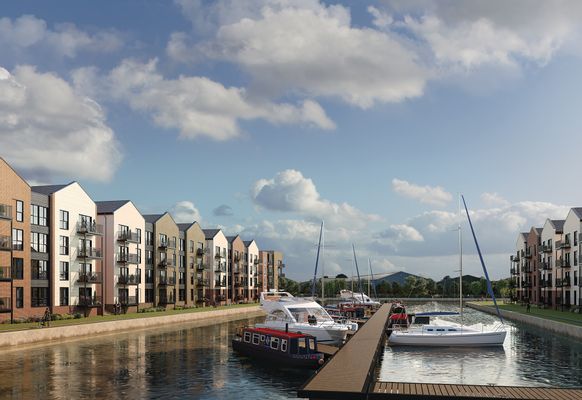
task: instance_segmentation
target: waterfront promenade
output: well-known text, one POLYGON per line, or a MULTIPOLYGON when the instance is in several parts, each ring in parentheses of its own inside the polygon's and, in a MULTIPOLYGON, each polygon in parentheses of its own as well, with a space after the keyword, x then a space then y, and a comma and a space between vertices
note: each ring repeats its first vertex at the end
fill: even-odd
POLYGON ((148 313, 135 313, 116 316, 112 315, 68 320, 51 321, 51 327, 41 327, 40 323, 28 324, 16 324, 0 326, 0 338, 0 347, 6 349, 13 348, 24 345, 46 344, 56 341, 73 339, 90 336, 95 336, 134 330, 152 328, 164 325, 185 323, 197 321, 207 321, 213 324, 217 318, 227 317, 241 319, 250 318, 265 315, 258 305, 236 305, 213 308, 209 307, 184 310, 170 310, 162 312, 148 313))

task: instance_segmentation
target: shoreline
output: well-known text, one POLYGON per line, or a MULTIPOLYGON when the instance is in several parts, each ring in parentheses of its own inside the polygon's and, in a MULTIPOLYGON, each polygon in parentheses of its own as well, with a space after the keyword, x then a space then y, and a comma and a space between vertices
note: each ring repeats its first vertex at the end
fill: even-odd
MULTIPOLYGON (((561 334, 580 340, 582 340, 582 327, 561 322, 542 318, 536 316, 523 314, 511 311, 500 309, 502 317, 512 321, 528 324, 542 329, 561 334)), ((468 302, 467 306, 476 310, 490 314, 497 315, 495 308, 488 306, 479 305, 475 303, 468 302)))
POLYGON ((0 332, 0 347, 6 351, 20 348, 24 346, 45 345, 89 337, 95 338, 101 336, 137 330, 141 330, 170 325, 175 325, 193 322, 208 322, 208 326, 216 323, 216 318, 235 317, 233 320, 264 316, 264 312, 257 306, 250 307, 203 311, 199 312, 140 318, 135 318, 116 321, 109 321, 34 329, 0 332))

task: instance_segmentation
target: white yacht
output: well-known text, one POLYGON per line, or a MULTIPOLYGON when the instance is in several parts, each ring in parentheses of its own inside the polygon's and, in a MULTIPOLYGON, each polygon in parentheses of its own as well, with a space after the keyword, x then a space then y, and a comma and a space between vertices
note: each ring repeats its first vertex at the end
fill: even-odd
POLYGON ((343 324, 334 321, 324 308, 312 299, 295 297, 287 292, 280 292, 273 291, 269 292, 262 292, 260 297, 261 307, 267 314, 265 322, 261 324, 254 325, 259 328, 268 328, 285 331, 298 332, 311 335, 317 338, 318 343, 333 344, 337 345, 343 342, 349 330, 357 330, 357 324, 343 324))
POLYGON ((500 327, 494 330, 479 329, 475 327, 460 325, 431 324, 427 325, 411 325, 409 328, 400 330, 396 329, 392 331, 389 337, 389 345, 434 346, 461 347, 502 346, 506 336, 506 330, 500 327))
POLYGON ((370 297, 363 293, 352 292, 351 290, 340 290, 340 298, 342 302, 348 302, 357 305, 366 305, 370 306, 379 307, 381 304, 377 301, 372 300, 370 297))

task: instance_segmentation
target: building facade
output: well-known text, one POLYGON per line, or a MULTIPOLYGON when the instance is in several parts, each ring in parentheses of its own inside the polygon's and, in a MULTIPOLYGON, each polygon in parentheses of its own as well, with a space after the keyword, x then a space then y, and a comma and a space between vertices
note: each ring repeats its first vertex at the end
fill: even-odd
POLYGON ((582 208, 572 208, 569 212, 565 220, 563 228, 563 240, 557 244, 558 249, 557 276, 556 289, 559 294, 558 297, 563 301, 558 304, 567 307, 580 305, 580 284, 579 280, 580 276, 580 234, 582 231, 582 208))
POLYGON ((563 234, 563 228, 564 220, 553 220, 547 219, 542 229, 541 240, 541 257, 542 273, 541 280, 542 284, 541 297, 541 303, 546 306, 556 308, 557 301, 556 280, 557 271, 556 262, 558 254, 556 243, 562 240, 563 234))
POLYGON ((259 248, 255 240, 251 240, 249 241, 243 241, 246 249, 246 253, 248 257, 248 273, 249 277, 248 292, 248 301, 256 301, 259 299, 258 286, 259 254, 259 248))
POLYGON ((228 304, 230 299, 228 294, 229 278, 227 257, 228 253, 228 241, 223 232, 219 229, 202 229, 205 235, 206 247, 208 250, 205 256, 205 262, 210 268, 210 295, 209 300, 217 304, 228 304))
POLYGON ((209 288, 209 270, 204 261, 204 255, 206 250, 205 243, 205 235, 197 221, 192 223, 182 223, 178 224, 180 234, 184 239, 184 247, 186 276, 185 277, 186 282, 185 289, 186 303, 188 306, 197 305, 203 305, 206 294, 209 288))
POLYGON ((266 290, 277 290, 281 289, 279 286, 279 278, 284 276, 283 269, 286 266, 283 262, 283 253, 278 251, 270 250, 259 251, 261 255, 260 257, 262 264, 263 268, 263 272, 266 279, 266 290))

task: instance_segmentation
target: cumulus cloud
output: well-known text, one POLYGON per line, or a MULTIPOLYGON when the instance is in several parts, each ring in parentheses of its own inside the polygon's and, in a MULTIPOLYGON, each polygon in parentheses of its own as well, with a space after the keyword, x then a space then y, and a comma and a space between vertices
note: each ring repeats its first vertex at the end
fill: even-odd
POLYGON ((216 216, 231 216, 234 214, 232 209, 229 205, 223 204, 214 209, 213 211, 213 215, 216 216))
POLYGON ((421 186, 402 180, 394 178, 392 181, 393 190, 400 195, 420 201, 421 203, 439 206, 446 206, 452 199, 452 195, 439 186, 434 187, 428 186, 421 186))
POLYGON ((157 58, 145 63, 129 60, 125 60, 105 77, 100 77, 95 69, 86 68, 75 71, 74 80, 78 88, 104 97, 126 102, 134 110, 151 114, 155 123, 163 128, 179 130, 181 138, 209 137, 216 140, 227 140, 241 135, 239 120, 263 119, 275 124, 289 124, 296 123, 332 130, 335 126, 318 104, 310 100, 306 100, 296 105, 253 100, 248 97, 244 88, 228 87, 204 77, 194 76, 181 76, 176 79, 167 79, 157 71, 157 58))
POLYGON ((37 72, 35 68, 30 66, 19 66, 12 73, 0 67, 0 148, 4 157, 26 176, 39 182, 46 182, 54 178, 71 177, 101 181, 107 181, 111 179, 122 159, 120 146, 113 131, 106 123, 106 117, 99 104, 89 98, 81 96, 64 80, 54 74, 37 72))
POLYGON ((499 206, 504 207, 510 205, 508 204, 510 203, 497 193, 490 193, 486 192, 481 195, 481 199, 486 205, 491 206, 499 206))
POLYGON ((191 223, 195 221, 200 222, 201 220, 201 216, 199 211, 196 207, 193 202, 189 201, 179 201, 171 208, 170 212, 177 223, 191 223))
POLYGON ((257 181, 251 191, 251 198, 257 205, 270 210, 288 212, 294 212, 317 218, 322 218, 334 224, 341 226, 348 223, 357 226, 361 226, 370 221, 376 221, 380 217, 370 214, 366 214, 347 203, 334 203, 321 197, 311 179, 304 177, 300 171, 290 169, 277 173, 273 179, 261 179, 257 181))
POLYGON ((8 17, 0 18, 0 49, 9 50, 39 50, 46 51, 50 49, 49 53, 71 58, 76 56, 79 51, 100 52, 112 52, 120 49, 123 43, 119 34, 113 31, 102 31, 92 34, 78 29, 74 24, 68 23, 55 24, 51 30, 45 21, 32 15, 23 15, 13 20, 8 17))

